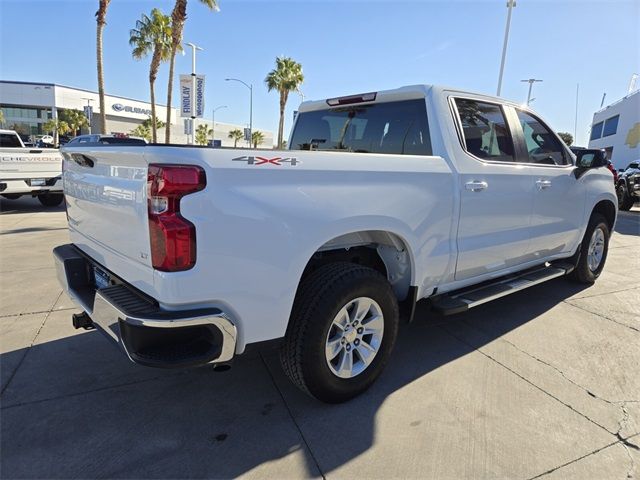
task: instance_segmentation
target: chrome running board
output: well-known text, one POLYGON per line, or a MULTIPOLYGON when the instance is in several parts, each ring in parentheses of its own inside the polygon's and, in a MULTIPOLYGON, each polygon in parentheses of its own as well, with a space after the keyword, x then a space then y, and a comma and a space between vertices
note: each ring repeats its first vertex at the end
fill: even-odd
POLYGON ((548 264, 487 282, 477 286, 444 294, 432 299, 432 308, 444 315, 450 315, 464 312, 472 308, 558 277, 564 276, 572 271, 574 266, 568 263, 548 264))

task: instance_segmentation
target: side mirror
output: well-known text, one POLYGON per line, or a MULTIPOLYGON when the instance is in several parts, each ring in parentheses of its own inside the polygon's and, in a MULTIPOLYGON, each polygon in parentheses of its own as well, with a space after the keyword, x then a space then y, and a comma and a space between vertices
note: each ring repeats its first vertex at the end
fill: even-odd
POLYGON ((603 150, 599 149, 586 149, 576 152, 576 166, 582 169, 599 168, 607 165, 607 159, 605 155, 603 150))

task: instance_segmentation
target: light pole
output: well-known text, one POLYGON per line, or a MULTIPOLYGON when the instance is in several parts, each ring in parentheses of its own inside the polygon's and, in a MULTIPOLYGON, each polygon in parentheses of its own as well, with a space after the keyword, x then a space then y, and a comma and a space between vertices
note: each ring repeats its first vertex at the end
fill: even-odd
POLYGON ((89 132, 87 133, 91 134, 92 132, 91 124, 92 118, 92 113, 91 104, 90 102, 94 101, 94 99, 85 97, 82 97, 82 99, 87 101, 87 105, 88 109, 86 110, 85 115, 87 117, 88 123, 88 128, 89 132))
POLYGON ((238 82, 242 84, 249 89, 250 93, 250 111, 249 132, 249 146, 251 146, 252 134, 252 84, 248 84, 245 82, 241 80, 234 78, 226 78, 225 81, 234 81, 238 82))
POLYGON ((191 143, 195 145, 195 121, 196 117, 195 112, 195 106, 196 84, 196 51, 198 50, 202 51, 204 49, 192 43, 186 43, 192 50, 192 90, 191 97, 192 95, 191 116, 191 143))
POLYGON ((503 76, 504 69, 506 57, 507 47, 509 35, 510 24, 511 20, 512 10, 516 5, 516 0, 507 0, 508 13, 507 20, 504 39, 502 55, 499 75, 497 91, 497 96, 500 96, 503 76))
POLYGON ((529 79, 521 80, 521 82, 524 82, 529 83, 528 95, 527 98, 526 105, 529 106, 531 101, 532 101, 531 96, 533 83, 542 82, 543 80, 532 78, 529 79))
POLYGON ((220 109, 224 108, 228 108, 227 107, 226 105, 222 105, 217 107, 213 108, 212 113, 212 147, 214 146, 213 144, 215 140, 215 112, 220 109))

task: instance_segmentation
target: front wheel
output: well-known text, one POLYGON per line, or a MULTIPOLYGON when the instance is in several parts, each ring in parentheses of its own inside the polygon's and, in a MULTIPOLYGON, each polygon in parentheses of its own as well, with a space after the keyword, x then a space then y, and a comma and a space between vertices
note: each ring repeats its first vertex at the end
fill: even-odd
POLYGON ((594 213, 591 217, 588 225, 581 245, 581 249, 577 265, 571 274, 572 279, 581 283, 589 284, 593 284, 600 275, 604 267, 608 251, 610 233, 608 224, 604 216, 594 213))
POLYGON ((322 267, 304 279, 298 290, 280 357, 283 369, 293 383, 306 393, 324 402, 337 403, 346 401, 365 391, 379 376, 388 361, 397 337, 399 314, 397 300, 391 287, 385 277, 371 268, 349 263, 333 263, 322 267))
POLYGON ((38 199, 43 206, 50 207, 55 207, 61 204, 64 199, 64 195, 61 193, 49 193, 45 194, 38 195, 38 199))
POLYGON ((619 210, 626 211, 630 210, 634 203, 634 201, 623 182, 622 182, 617 186, 616 191, 618 199, 618 206, 619 210))

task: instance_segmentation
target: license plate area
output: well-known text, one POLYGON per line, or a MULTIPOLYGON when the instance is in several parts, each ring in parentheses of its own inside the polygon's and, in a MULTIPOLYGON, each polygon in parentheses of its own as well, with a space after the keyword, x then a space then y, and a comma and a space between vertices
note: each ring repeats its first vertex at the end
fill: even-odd
POLYGON ((94 285, 96 289, 99 289, 109 287, 112 283, 111 275, 107 272, 97 266, 93 266, 93 273, 94 285))
POLYGON ((46 180, 44 179, 31 179, 30 182, 30 186, 34 187, 39 186, 46 186, 46 180))

